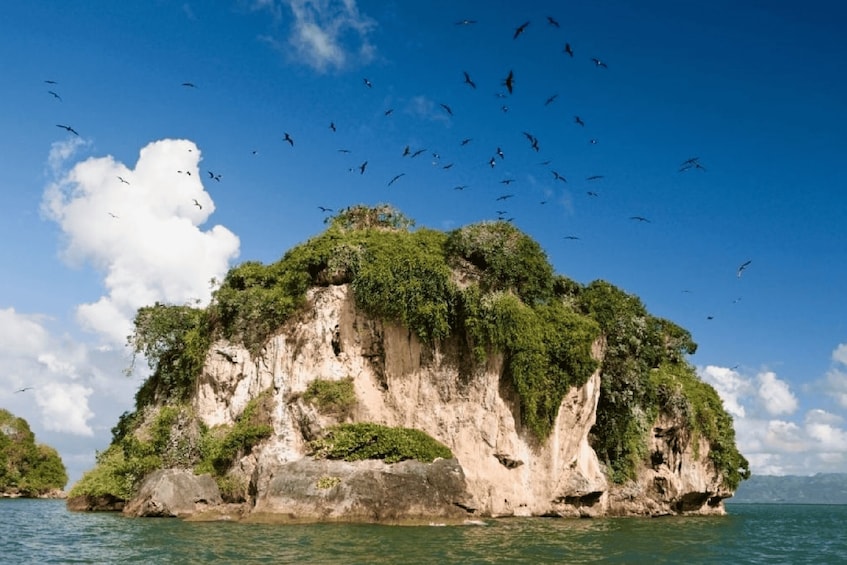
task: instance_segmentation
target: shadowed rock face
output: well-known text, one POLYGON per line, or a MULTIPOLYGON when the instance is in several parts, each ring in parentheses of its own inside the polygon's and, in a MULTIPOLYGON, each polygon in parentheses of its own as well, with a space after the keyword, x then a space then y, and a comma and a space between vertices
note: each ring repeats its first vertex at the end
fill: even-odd
POLYGON ((125 506, 124 513, 131 516, 164 517, 172 517, 189 516, 213 506, 221 505, 222 501, 218 487, 214 479, 209 475, 195 475, 190 470, 178 469, 161 469, 153 472, 145 478, 136 497, 125 506))
MULTIPOLYGON (((494 354, 483 367, 468 362, 466 348, 454 338, 432 347, 422 343, 404 327, 369 318, 356 309, 348 284, 311 289, 308 294, 310 309, 288 324, 255 356, 241 346, 222 341, 212 344, 192 402, 198 416, 207 425, 232 424, 251 399, 268 390, 272 396, 266 405, 273 434, 235 464, 231 472, 249 485, 250 498, 242 512, 246 519, 403 522, 422 520, 460 520, 466 517, 647 515, 724 512, 721 500, 732 494, 720 489, 721 478, 708 461, 708 445, 701 440, 698 445, 685 434, 684 423, 658 419, 650 445, 650 454, 634 483, 610 486, 589 440, 600 392, 600 373, 595 373, 583 386, 571 389, 563 400, 550 436, 540 443, 521 424, 518 398, 503 376, 503 357, 494 354), (381 461, 344 462, 311 459, 307 444, 326 427, 341 422, 367 422, 420 429, 450 448, 456 459, 425 463, 406 461, 389 465, 381 461), (314 379, 339 380, 352 379, 356 400, 344 414, 325 414, 301 397, 314 379)), ((159 475, 144 482, 150 486, 126 510, 133 515, 181 515, 200 511, 216 499, 183 475, 159 475), (186 491, 185 499, 162 494, 167 489, 186 491)), ((596 343, 594 356, 603 357, 603 343, 596 343)))
POLYGON ((271 514, 298 521, 343 521, 397 523, 424 521, 435 519, 457 521, 470 517, 472 511, 462 469, 456 460, 438 460, 430 464, 413 461, 404 461, 390 465, 380 461, 345 462, 305 458, 294 462, 282 464, 273 469, 273 478, 269 481, 267 489, 258 496, 254 511, 257 516, 271 514))

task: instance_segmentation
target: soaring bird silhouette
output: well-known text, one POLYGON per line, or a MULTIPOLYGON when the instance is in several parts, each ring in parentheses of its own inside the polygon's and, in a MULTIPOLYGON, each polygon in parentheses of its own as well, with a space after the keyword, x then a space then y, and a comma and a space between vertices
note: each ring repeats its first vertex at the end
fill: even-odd
POLYGON ((207 171, 209 175, 210 179, 217 180, 215 181, 220 182, 221 178, 221 174, 216 174, 211 171, 207 171))
POLYGON ((472 138, 466 138, 462 140, 460 144, 462 146, 464 146, 468 144, 472 141, 472 138))
POLYGON ((15 393, 20 393, 25 392, 29 390, 33 390, 34 387, 25 387, 15 391, 15 393))
POLYGON ((567 182, 567 180, 564 176, 560 175, 557 171, 553 170, 554 171, 551 171, 554 177, 554 180, 560 180, 563 182, 567 182))
POLYGON ((411 158, 414 158, 426 152, 426 151, 425 147, 424 149, 420 149, 411 154, 411 158))
POLYGON ((508 178, 500 181, 499 180, 500 183, 508 186, 509 185, 513 182, 515 182, 515 179, 508 178))
POLYGON ((407 156, 411 154, 411 150, 409 145, 406 145, 403 151, 402 156, 407 156))
POLYGON ((58 84, 57 81, 51 80, 44 80, 45 83, 53 85, 58 84))
POLYGON ((504 201, 515 196, 512 194, 505 194, 496 198, 496 201, 504 201))
POLYGON ((564 236, 564 239, 571 240, 579 240, 580 238, 580 237, 573 235, 564 236))
POLYGON ((288 132, 284 133, 284 141, 288 142, 293 148, 294 144, 294 141, 288 132))
POLYGON ((468 185, 458 185, 453 188, 455 190, 463 190, 468 187, 466 186, 468 185))
POLYGON ((405 175, 405 173, 401 173, 396 175, 388 182, 388 186, 390 186, 399 179, 405 175))
POLYGON ((469 73, 465 71, 463 71, 464 78, 464 82, 473 88, 476 89, 476 85, 472 79, 470 77, 469 73))
POLYGON ((650 220, 642 216, 631 216, 630 219, 636 221, 650 223, 650 220))
POLYGON ((497 146, 496 151, 497 155, 502 159, 504 159, 504 154, 501 148, 497 146))
POLYGON ((750 265, 752 261, 748 260, 746 261, 740 265, 737 271, 737 277, 741 277, 744 270, 750 265))
POLYGON ((561 27, 560 26, 559 22, 555 20, 552 16, 547 16, 547 20, 549 24, 557 28, 561 27))
POLYGON ((574 55, 574 53, 570 44, 568 43, 566 43, 564 48, 564 52, 568 54, 571 57, 575 56, 574 55))
POLYGON ((503 84, 507 89, 510 95, 511 93, 512 95, 513 89, 514 75, 512 70, 510 70, 508 75, 507 76, 505 80, 504 78, 503 84))
POLYGON ((360 173, 361 174, 363 175, 367 166, 368 162, 366 159, 359 167, 360 173))
POLYGON ((593 175, 586 178, 587 181, 591 181, 598 180, 604 178, 604 176, 602 175, 593 175))
POLYGON ((546 100, 544 105, 546 106, 552 103, 558 96, 558 94, 555 94, 551 96, 546 100))
POLYGON ((586 194, 591 197, 598 197, 599 195, 599 194, 593 191, 587 191, 586 194))
POLYGON ((55 92, 51 90, 48 90, 48 93, 52 95, 52 96, 60 101, 62 101, 62 98, 55 92))
POLYGON ((574 122, 579 125, 584 127, 585 125, 584 121, 582 120, 580 116, 576 115, 578 116, 574 116, 574 122))
POLYGON ((603 61, 597 58, 591 58, 597 68, 598 67, 608 68, 606 63, 603 61))
POLYGON ((202 210, 202 205, 195 199, 193 199, 193 203, 200 209, 202 210))
POLYGON ((453 112, 451 108, 447 104, 441 103, 440 102, 440 106, 451 116, 453 115, 453 112))
POLYGON ((463 19, 454 23, 456 24, 454 25, 470 25, 475 24, 478 22, 475 20, 467 19, 463 19))
POLYGON ((191 88, 197 88, 195 84, 191 82, 185 82, 180 85, 186 87, 191 88))
POLYGON ((64 129, 69 132, 79 136, 78 132, 75 129, 70 126, 58 124, 56 124, 56 126, 64 129))
POLYGON ((525 31, 525 30, 528 26, 530 22, 526 20, 526 22, 522 24, 518 27, 515 30, 513 37, 513 39, 515 39, 525 31))
POLYGON ((121 183, 123 183, 129 185, 130 183, 123 178, 124 177, 118 176, 117 177, 121 183))
POLYGON ((114 219, 119 219, 119 216, 118 216, 111 212, 107 212, 109 216, 113 218, 114 219))
POLYGON ((496 159, 493 157, 491 157, 489 161, 489 164, 491 168, 494 168, 496 164, 496 159))
POLYGON ((372 84, 370 80, 366 78, 363 78, 363 82, 368 88, 372 88, 373 85, 372 84))
POLYGON ((393 113, 394 109, 392 108, 390 108, 386 110, 385 109, 384 114, 385 116, 389 116, 393 113))
POLYGON ((331 208, 326 207, 322 206, 318 206, 318 209, 325 213, 329 212, 333 212, 333 209, 331 208))
POLYGON ((330 122, 329 127, 333 132, 335 132, 337 131, 336 126, 334 122, 330 122))

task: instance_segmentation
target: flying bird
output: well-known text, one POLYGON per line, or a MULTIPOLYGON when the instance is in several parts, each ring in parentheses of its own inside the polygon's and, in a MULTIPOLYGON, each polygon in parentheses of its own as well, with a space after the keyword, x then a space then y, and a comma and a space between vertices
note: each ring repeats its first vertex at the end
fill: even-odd
POLYGON ((182 86, 190 88, 196 88, 196 86, 194 83, 190 82, 186 82, 182 83, 182 86))
POLYGON ((737 277, 741 277, 744 270, 750 265, 752 261, 748 260, 746 261, 740 265, 737 271, 737 277))
POLYGON ((210 179, 217 180, 215 181, 220 182, 221 178, 221 176, 220 174, 216 174, 211 171, 208 171, 208 172, 210 179))
POLYGON ((606 63, 601 60, 597 58, 591 58, 597 68, 598 67, 608 68, 606 63))
POLYGON ((496 164, 496 159, 493 157, 491 157, 489 161, 489 164, 491 168, 494 168, 496 164))
POLYGON ((499 182, 508 186, 510 184, 513 182, 515 182, 515 179, 507 178, 509 179, 504 179, 500 181, 499 182))
POLYGON ((338 149, 337 151, 341 153, 350 153, 351 151, 352 150, 341 148, 343 149, 338 149))
POLYGON ((465 146, 466 145, 472 141, 472 138, 466 138, 461 141, 461 146, 465 146))
POLYGON ((44 80, 45 83, 53 85, 58 84, 57 81, 51 80, 44 80))
POLYGON ((420 149, 411 154, 411 158, 414 158, 426 152, 426 151, 425 147, 424 149, 420 149))
POLYGON ((586 180, 591 181, 598 180, 604 178, 604 176, 602 175, 594 175, 587 177, 586 180))
POLYGON ((566 43, 563 51, 572 57, 574 56, 574 53, 570 44, 568 43, 566 43))
POLYGON ((463 190, 468 187, 466 186, 468 185, 459 185, 454 187, 454 190, 463 190))
POLYGON ((405 173, 401 173, 396 175, 388 182, 388 186, 390 186, 399 179, 405 175, 405 173))
POLYGON ((286 132, 284 135, 284 141, 288 142, 293 148, 294 145, 294 141, 290 135, 290 134, 286 132))
POLYGON ((25 392, 29 390, 33 390, 33 387, 25 387, 14 391, 17 393, 25 392))
POLYGON ((555 20, 552 16, 547 16, 548 23, 553 26, 557 28, 561 27, 560 26, 559 22, 555 20))
POLYGON ((120 176, 117 176, 117 177, 121 183, 123 183, 129 185, 130 183, 120 176))
POLYGON ((385 116, 389 116, 393 113, 394 109, 392 108, 385 110, 384 113, 385 116))
POLYGON ((497 155, 502 159, 504 159, 504 154, 500 147, 497 147, 496 150, 497 155))
POLYGON ((633 220, 637 220, 635 221, 650 223, 650 220, 642 216, 631 216, 630 219, 633 220))
POLYGON ((195 199, 193 199, 193 202, 198 208, 202 210, 202 205, 195 199))
POLYGON ((593 191, 587 191, 586 194, 591 197, 598 197, 599 195, 599 194, 593 191))
POLYGON ((110 214, 108 215, 115 219, 119 219, 119 217, 113 213, 109 212, 106 213, 110 214))
POLYGON ((52 96, 60 101, 62 101, 62 98, 55 92, 51 90, 48 90, 48 93, 52 95, 52 96))
POLYGON ((368 163, 368 161, 365 161, 359 166, 360 174, 364 174, 366 168, 368 163))
POLYGON ((330 122, 329 127, 333 132, 336 132, 336 125, 333 123, 335 122, 330 122))
POLYGON ((584 121, 577 115, 578 116, 574 116, 574 122, 579 125, 584 127, 585 125, 584 121))
POLYGON ((447 170, 448 170, 453 167, 454 164, 451 162, 446 165, 442 166, 442 169, 447 170))
POLYGON ((507 89, 510 95, 513 91, 513 82, 514 78, 512 69, 510 71, 508 75, 505 80, 504 78, 503 84, 507 89))
POLYGON ((468 72, 464 71, 463 70, 464 78, 464 82, 473 88, 476 89, 476 85, 472 79, 470 77, 468 72))
POLYGON ((55 126, 65 129, 65 130, 78 136, 79 135, 77 131, 70 126, 58 124, 55 126))
POLYGON ((408 145, 406 145, 402 154, 403 157, 407 156, 411 154, 410 146, 408 145))
POLYGON ((554 180, 560 180, 563 182, 567 182, 566 178, 558 173, 558 172, 554 170, 555 171, 551 171, 554 177, 554 180))
POLYGON ((513 37, 513 39, 515 39, 525 31, 530 22, 526 20, 526 22, 522 24, 517 28, 515 30, 513 37))
POLYGON ((477 21, 475 20, 468 19, 465 19, 455 22, 455 25, 471 25, 477 23, 477 21))
POLYGON ((453 115, 453 111, 452 110, 447 104, 441 103, 440 102, 440 106, 451 116, 453 115))
POLYGON ((546 100, 544 105, 546 106, 552 103, 558 96, 558 94, 555 94, 551 96, 546 100))
POLYGON ((373 85, 372 84, 370 80, 366 78, 363 78, 363 82, 368 88, 372 88, 373 85))
POLYGON ((564 239, 573 240, 579 240, 580 238, 580 237, 572 235, 567 235, 569 236, 564 236, 564 239))
POLYGON ((334 211, 332 210, 334 209, 322 206, 318 206, 318 209, 325 213, 330 212, 334 211))
POLYGON ((505 194, 496 198, 496 201, 504 201, 514 196, 513 194, 505 194))

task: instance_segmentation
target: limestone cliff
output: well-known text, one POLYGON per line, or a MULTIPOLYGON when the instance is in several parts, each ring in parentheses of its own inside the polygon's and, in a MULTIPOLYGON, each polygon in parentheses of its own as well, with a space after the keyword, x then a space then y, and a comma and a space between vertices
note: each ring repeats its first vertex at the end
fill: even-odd
POLYGON ((672 322, 651 316, 639 299, 602 280, 584 286, 554 272, 540 246, 507 222, 485 222, 450 231, 409 230, 411 222, 389 207, 353 207, 333 218, 326 232, 293 249, 272 266, 249 262, 230 270, 207 309, 156 304, 139 310, 131 342, 154 370, 136 395, 136 411, 120 417, 109 448, 98 455, 98 464, 72 490, 74 508, 96 507, 98 500, 127 501, 132 514, 225 516, 252 519, 382 521, 452 520, 497 516, 593 516, 723 512, 722 502, 748 473, 746 461, 736 448, 732 423, 714 389, 699 380, 685 356, 697 350, 689 333, 672 322), (213 475, 216 481, 192 479, 184 473, 153 473, 175 467, 213 475), (187 499, 162 494, 187 489, 193 494, 187 499))
MULTIPOLYGON (((424 345, 407 328, 374 320, 356 310, 348 285, 315 288, 309 292, 310 309, 268 342, 262 353, 254 357, 243 347, 223 342, 216 343, 210 351, 192 404, 207 426, 232 424, 251 399, 271 387, 273 435, 240 462, 241 472, 253 482, 256 512, 289 512, 268 486, 287 464, 307 458, 307 440, 316 430, 336 422, 299 398, 313 379, 353 379, 357 401, 350 419, 421 429, 451 448, 463 470, 469 496, 465 504, 480 516, 528 516, 535 515, 596 516, 608 514, 657 514, 681 512, 721 512, 720 500, 730 494, 720 486, 721 477, 709 463, 705 444, 695 458, 692 446, 672 432, 676 423, 658 420, 651 446, 655 465, 642 470, 636 483, 612 489, 589 442, 599 395, 599 370, 585 385, 571 390, 562 403, 552 432, 544 442, 537 442, 521 424, 516 394, 503 382, 502 358, 496 356, 474 374, 463 374, 457 344, 448 341, 436 348, 424 345)), ((598 342, 594 352, 601 357, 602 346, 598 342)))

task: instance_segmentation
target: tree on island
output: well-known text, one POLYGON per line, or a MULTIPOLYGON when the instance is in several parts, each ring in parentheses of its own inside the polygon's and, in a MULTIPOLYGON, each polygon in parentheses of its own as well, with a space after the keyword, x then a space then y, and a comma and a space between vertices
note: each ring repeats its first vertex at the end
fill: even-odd
POLYGON ((66 469, 58 453, 54 448, 41 444, 36 444, 35 437, 25 419, 16 417, 11 412, 0 408, 0 494, 30 497, 43 496, 51 491, 63 489, 68 480, 66 469))

